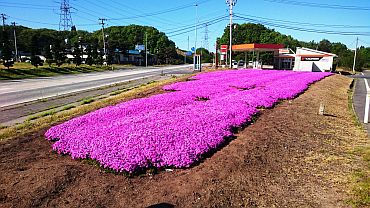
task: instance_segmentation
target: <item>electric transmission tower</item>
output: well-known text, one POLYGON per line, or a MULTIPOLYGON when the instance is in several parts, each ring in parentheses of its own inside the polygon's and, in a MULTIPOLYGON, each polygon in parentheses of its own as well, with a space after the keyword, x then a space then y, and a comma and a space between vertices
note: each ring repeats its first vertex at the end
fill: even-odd
POLYGON ((71 8, 72 8, 69 3, 69 0, 61 0, 60 11, 60 18, 59 29, 60 31, 65 30, 63 31, 70 30, 73 25, 72 21, 71 8))
POLYGON ((203 47, 208 50, 209 50, 209 41, 208 43, 209 38, 208 34, 209 32, 208 27, 208 23, 206 23, 205 28, 204 42, 204 46, 203 47))

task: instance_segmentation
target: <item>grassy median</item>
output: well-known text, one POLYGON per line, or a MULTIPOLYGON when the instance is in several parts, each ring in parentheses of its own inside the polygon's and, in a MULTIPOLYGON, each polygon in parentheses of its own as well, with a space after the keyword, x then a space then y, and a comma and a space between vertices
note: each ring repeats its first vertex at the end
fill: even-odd
POLYGON ((65 64, 59 67, 52 65, 53 66, 44 65, 37 68, 29 63, 16 63, 13 68, 8 69, 1 65, 0 68, 0 80, 4 80, 23 79, 28 78, 47 77, 60 75, 73 74, 87 73, 92 72, 98 72, 115 69, 114 67, 110 66, 96 66, 82 65, 77 67, 71 64, 65 64))

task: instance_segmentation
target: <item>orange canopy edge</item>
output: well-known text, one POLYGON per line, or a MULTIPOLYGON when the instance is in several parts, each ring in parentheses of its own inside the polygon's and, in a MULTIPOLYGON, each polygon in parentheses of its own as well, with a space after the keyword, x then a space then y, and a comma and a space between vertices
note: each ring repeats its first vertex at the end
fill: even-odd
POLYGON ((245 44, 233 45, 232 47, 232 51, 275 51, 284 48, 284 45, 282 44, 262 44, 253 43, 249 44, 245 44))

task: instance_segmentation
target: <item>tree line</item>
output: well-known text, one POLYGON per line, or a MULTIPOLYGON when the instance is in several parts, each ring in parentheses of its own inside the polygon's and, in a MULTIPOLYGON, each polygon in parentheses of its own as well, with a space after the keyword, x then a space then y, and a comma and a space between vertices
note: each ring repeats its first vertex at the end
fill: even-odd
POLYGON ((158 64, 177 64, 182 60, 176 52, 176 45, 162 32, 153 27, 134 25, 126 26, 113 26, 105 29, 106 55, 106 61, 104 58, 102 31, 89 32, 81 30, 77 30, 74 28, 70 31, 58 31, 50 29, 33 29, 22 26, 5 26, 0 38, 1 43, 0 48, 4 65, 9 66, 13 60, 14 54, 14 45, 13 30, 16 29, 18 51, 31 54, 31 62, 36 66, 42 63, 37 55, 41 55, 45 56, 47 64, 55 64, 59 66, 66 62, 66 54, 70 54, 74 56, 73 62, 77 65, 82 64, 81 55, 87 55, 86 64, 93 65, 93 64, 100 65, 105 61, 109 64, 112 62, 114 56, 118 56, 121 53, 125 54, 127 50, 134 49, 136 44, 145 44, 147 37, 148 48, 148 52, 156 56, 158 64))
MULTIPOLYGON (((338 42, 331 42, 328 40, 324 39, 318 42, 312 41, 307 42, 298 40, 289 35, 285 35, 278 32, 273 29, 268 28, 261 24, 244 23, 246 24, 234 24, 233 37, 233 44, 254 43, 261 43, 284 44, 285 46, 294 50, 298 47, 304 47, 312 49, 316 49, 322 51, 336 54, 339 57, 335 60, 338 67, 347 68, 351 68, 353 64, 354 55, 354 51, 348 48, 345 44, 338 42)), ((365 68, 370 68, 370 47, 362 46, 358 48, 357 54, 356 65, 355 69, 359 71, 365 68)), ((218 40, 218 44, 229 44, 229 27, 226 27, 222 36, 218 40)), ((272 53, 266 53, 261 56, 265 64, 271 59, 272 53)), ((244 60, 244 53, 240 53, 236 52, 234 56, 236 60, 244 60)))

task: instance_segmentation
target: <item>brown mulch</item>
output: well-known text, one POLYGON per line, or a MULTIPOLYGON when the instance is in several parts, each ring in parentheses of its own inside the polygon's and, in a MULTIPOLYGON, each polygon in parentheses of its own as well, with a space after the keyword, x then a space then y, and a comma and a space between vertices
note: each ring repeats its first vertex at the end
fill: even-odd
POLYGON ((354 124, 348 108, 348 96, 347 92, 351 79, 336 75, 315 83, 308 91, 292 101, 286 101, 270 110, 264 110, 256 122, 238 134, 235 140, 193 168, 160 173, 152 176, 142 175, 131 178, 104 172, 99 168, 84 161, 73 160, 68 156, 61 156, 51 151, 51 143, 43 138, 44 130, 0 145, 0 207, 145 207, 157 204, 153 207, 290 207, 348 207, 346 201, 349 197, 349 183, 346 178, 356 166, 361 166, 357 160, 346 156, 347 150, 366 139, 366 134, 354 124), (326 116, 321 116, 317 114, 321 102, 326 104, 326 116))

